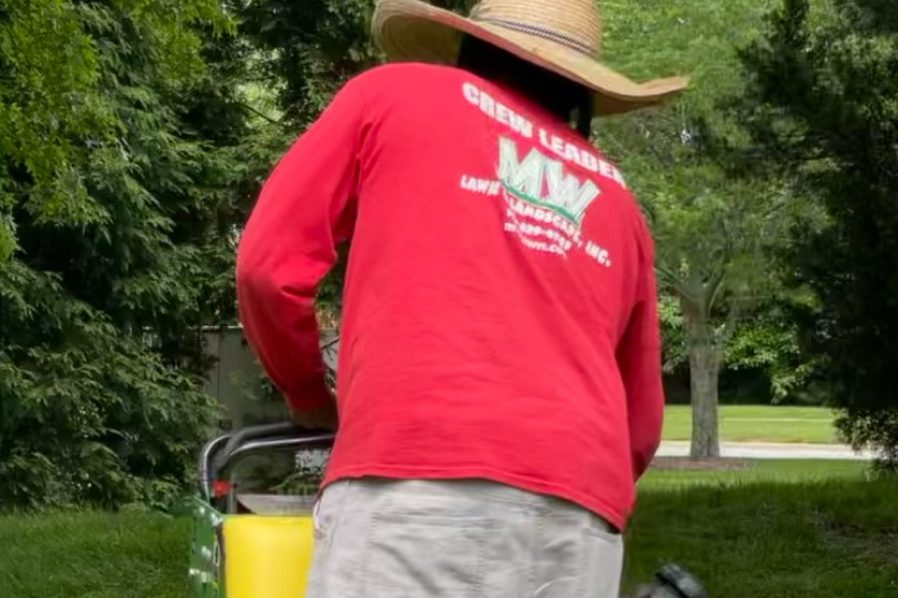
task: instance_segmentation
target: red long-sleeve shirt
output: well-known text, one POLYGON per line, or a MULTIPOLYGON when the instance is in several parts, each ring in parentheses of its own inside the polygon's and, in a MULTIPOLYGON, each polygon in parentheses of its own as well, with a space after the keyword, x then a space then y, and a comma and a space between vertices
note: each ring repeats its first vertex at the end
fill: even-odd
POLYGON ((265 185, 241 241, 238 258, 238 293, 245 330, 271 377, 297 411, 316 408, 328 400, 313 304, 317 285, 336 260, 336 245, 351 238, 344 304, 338 390, 340 429, 325 481, 372 475, 399 478, 483 478, 575 501, 623 529, 633 505, 635 480, 646 469, 659 443, 663 407, 652 238, 620 172, 597 151, 547 112, 512 92, 457 69, 414 64, 379 67, 349 82, 319 119, 286 154, 265 185))

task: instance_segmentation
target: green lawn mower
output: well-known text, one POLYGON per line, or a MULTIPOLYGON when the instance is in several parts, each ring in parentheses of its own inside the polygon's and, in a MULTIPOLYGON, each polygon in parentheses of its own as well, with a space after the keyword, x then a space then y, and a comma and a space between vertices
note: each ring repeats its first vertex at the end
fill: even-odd
POLYGON ((247 428, 212 440, 201 449, 199 462, 200 492, 194 501, 192 550, 189 573, 196 598, 298 598, 305 595, 306 580, 312 556, 313 532, 311 512, 315 496, 305 492, 298 494, 256 494, 246 490, 236 474, 241 465, 254 458, 285 454, 293 455, 329 449, 333 442, 333 435, 311 433, 297 429, 292 423, 247 428))

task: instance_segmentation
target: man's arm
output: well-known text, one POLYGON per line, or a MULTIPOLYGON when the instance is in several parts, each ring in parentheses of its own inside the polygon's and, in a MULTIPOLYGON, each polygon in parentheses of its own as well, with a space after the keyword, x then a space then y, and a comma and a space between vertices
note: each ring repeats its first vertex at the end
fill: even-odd
POLYGON ((326 430, 335 431, 338 427, 338 413, 335 398, 331 396, 331 400, 323 404, 319 407, 308 410, 301 410, 291 409, 291 419, 293 423, 302 428, 318 430, 326 430))
POLYGON ((275 385, 285 394, 295 421, 302 425, 336 427, 336 408, 332 394, 325 381, 325 370, 319 346, 319 334, 315 311, 317 286, 336 261, 338 244, 349 239, 354 223, 359 180, 359 155, 364 133, 363 121, 364 103, 357 83, 351 82, 337 96, 320 118, 292 147, 277 166, 264 186, 241 239, 237 260, 237 290, 241 317, 246 335, 275 385))
POLYGON ((646 230, 644 252, 639 274, 640 278, 637 299, 626 330, 617 350, 617 359, 623 382, 626 390, 630 440, 634 479, 640 478, 650 464, 660 443, 664 411, 664 396, 661 369, 661 348, 653 249, 651 238, 646 230))

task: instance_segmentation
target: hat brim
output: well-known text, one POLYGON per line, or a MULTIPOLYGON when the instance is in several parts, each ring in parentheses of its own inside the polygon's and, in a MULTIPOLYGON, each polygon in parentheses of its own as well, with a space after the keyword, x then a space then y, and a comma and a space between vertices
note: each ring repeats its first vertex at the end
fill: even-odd
POLYGON ((688 86, 688 77, 674 77, 653 80, 639 84, 582 52, 553 41, 488 23, 478 22, 418 0, 381 0, 375 12, 372 29, 376 43, 392 61, 414 61, 450 65, 457 64, 461 40, 464 34, 473 36, 498 47, 522 59, 579 83, 596 93, 595 115, 618 114, 661 103, 681 92, 688 86))

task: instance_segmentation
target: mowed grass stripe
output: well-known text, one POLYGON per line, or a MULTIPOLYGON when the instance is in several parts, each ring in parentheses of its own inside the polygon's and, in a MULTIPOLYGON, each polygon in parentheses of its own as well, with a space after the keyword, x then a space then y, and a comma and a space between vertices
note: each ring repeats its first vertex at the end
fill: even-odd
MULTIPOLYGON (((745 406, 724 405, 720 407, 721 440, 732 442, 774 442, 791 443, 830 444, 839 442, 833 425, 834 415, 830 409, 815 407, 745 406)), ((687 405, 671 405, 666 408, 664 432, 664 439, 670 441, 688 441, 691 437, 691 407, 687 405)))

